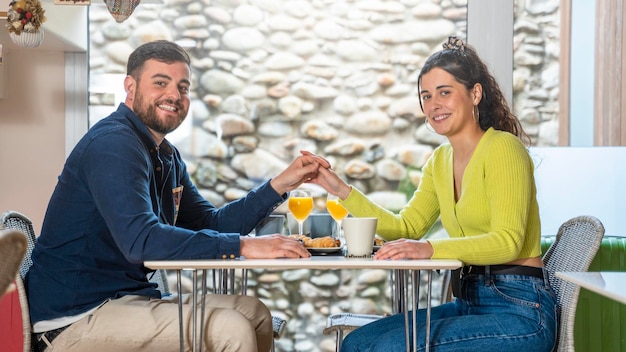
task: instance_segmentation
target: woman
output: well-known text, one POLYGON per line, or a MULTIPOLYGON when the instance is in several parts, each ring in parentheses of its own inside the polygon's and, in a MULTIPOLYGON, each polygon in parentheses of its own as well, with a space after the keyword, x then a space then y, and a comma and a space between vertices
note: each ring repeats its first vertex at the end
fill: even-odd
MULTIPOLYGON (((510 111, 496 82, 474 49, 452 36, 442 50, 432 55, 425 63, 418 78, 420 102, 427 121, 437 133, 446 136, 449 142, 437 148, 424 167, 420 185, 406 206, 396 215, 369 201, 363 193, 346 183, 331 170, 321 169, 314 181, 331 193, 339 196, 343 205, 355 216, 374 216, 378 218, 377 233, 388 241, 375 255, 375 259, 434 258, 456 258, 464 263, 463 268, 453 273, 455 301, 431 309, 431 351, 551 351, 556 342, 557 321, 556 302, 540 257, 540 223, 533 172, 534 165, 522 141, 529 141, 518 120, 510 111), (419 241, 439 217, 450 238, 419 241)), ((398 314, 361 327, 348 335, 343 343, 342 351, 400 351, 405 348, 404 315, 398 314)), ((418 350, 424 349, 424 326, 419 326, 418 350)), ((425 322, 425 311, 419 310, 417 322, 425 322)))

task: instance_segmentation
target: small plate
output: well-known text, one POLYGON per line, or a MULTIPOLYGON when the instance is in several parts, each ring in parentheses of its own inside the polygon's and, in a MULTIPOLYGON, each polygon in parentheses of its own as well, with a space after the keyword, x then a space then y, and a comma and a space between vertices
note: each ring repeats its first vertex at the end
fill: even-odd
POLYGON ((311 247, 307 247, 307 251, 308 249, 311 253, 322 254, 334 253, 339 251, 343 248, 341 247, 316 247, 318 248, 311 247))

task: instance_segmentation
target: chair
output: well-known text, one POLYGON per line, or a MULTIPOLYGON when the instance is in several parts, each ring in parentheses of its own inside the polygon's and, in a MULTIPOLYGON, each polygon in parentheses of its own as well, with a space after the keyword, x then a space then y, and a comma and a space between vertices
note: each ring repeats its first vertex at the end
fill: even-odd
POLYGON ((273 315, 272 315, 273 337, 274 341, 272 345, 272 351, 276 350, 275 349, 275 340, 279 339, 281 337, 284 330, 286 326, 286 320, 277 316, 273 315))
POLYGON ((2 230, 2 226, 0 224, 0 298, 14 281, 24 257, 27 246, 27 242, 24 235, 20 231, 11 229, 7 230, 2 230))
POLYGON ((32 222, 28 217, 16 211, 7 211, 2 216, 0 220, 5 230, 16 230, 25 235, 27 244, 25 253, 19 271, 19 275, 16 275, 15 282, 19 299, 19 308, 21 312, 23 339, 23 348, 24 352, 31 352, 31 335, 32 329, 30 321, 28 302, 24 285, 23 280, 26 274, 32 265, 31 254, 36 242, 36 237, 32 222))
MULTIPOLYGON (((340 351, 343 339, 345 334, 355 329, 384 317, 383 315, 371 314, 360 314, 345 312, 330 315, 327 319, 326 327, 323 331, 324 336, 334 333, 336 334, 336 352, 340 351)), ((395 270, 390 273, 390 280, 392 288, 392 297, 394 294, 393 292, 396 282, 395 278, 399 276, 398 271, 395 270)), ((393 309, 396 312, 402 311, 402 308, 407 302, 395 302, 393 309)))
POLYGON ((327 319, 326 327, 323 331, 324 336, 332 333, 336 333, 336 352, 340 351, 343 339, 345 333, 384 317, 382 315, 345 313, 331 314, 327 319))
POLYGON ((592 216, 578 216, 567 221, 560 226, 555 241, 548 249, 542 258, 549 275, 549 281, 557 297, 560 319, 560 324, 558 334, 558 351, 574 351, 574 326, 577 304, 580 291, 580 287, 556 277, 555 273, 559 271, 580 272, 587 271, 601 244, 605 231, 603 224, 596 218, 592 216))
POLYGON ((157 283, 157 289, 161 292, 162 296, 167 296, 171 294, 169 283, 167 276, 167 273, 165 269, 160 269, 148 275, 148 280, 153 283, 157 283))
POLYGON ((19 230, 26 236, 27 244, 27 250, 19 270, 22 280, 32 265, 31 254, 36 242, 36 236, 32 222, 28 217, 19 212, 10 210, 3 214, 0 220, 5 229, 19 230))

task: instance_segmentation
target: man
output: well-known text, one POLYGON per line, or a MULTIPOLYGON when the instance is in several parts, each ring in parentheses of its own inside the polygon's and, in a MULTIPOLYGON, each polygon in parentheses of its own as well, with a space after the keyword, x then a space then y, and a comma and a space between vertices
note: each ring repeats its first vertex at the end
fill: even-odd
MULTIPOLYGON (((129 57, 124 85, 128 97, 115 112, 92 127, 77 145, 67 160, 49 204, 39 240, 33 253, 33 265, 27 277, 31 317, 39 348, 49 351, 172 351, 178 349, 179 338, 176 302, 161 300, 160 292, 145 279, 149 271, 141 264, 146 260, 228 258, 243 256, 250 258, 309 257, 309 253, 299 242, 286 236, 243 237, 263 218, 285 200, 289 191, 315 176, 319 167, 331 167, 324 159, 310 154, 300 156, 279 175, 250 192, 246 197, 218 209, 203 198, 191 181, 179 152, 164 137, 176 129, 186 117, 190 103, 190 60, 186 52, 176 44, 166 41, 156 41, 139 46, 129 57)), ((272 340, 271 314, 257 298, 242 296, 208 295, 205 319, 204 345, 208 351, 269 351, 272 340)), ((184 309, 186 332, 191 318, 190 303, 184 309)), ((189 347, 190 335, 185 338, 189 347)))

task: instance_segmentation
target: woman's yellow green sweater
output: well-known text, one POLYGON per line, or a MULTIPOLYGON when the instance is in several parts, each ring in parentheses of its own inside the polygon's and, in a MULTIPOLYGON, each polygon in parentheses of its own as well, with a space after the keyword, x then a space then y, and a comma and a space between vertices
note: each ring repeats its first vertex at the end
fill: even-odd
POLYGON ((459 259, 467 265, 492 265, 506 263, 516 259, 540 256, 540 222, 534 177, 534 164, 527 150, 517 137, 509 133, 489 128, 481 139, 464 171, 461 195, 457 202, 454 196, 453 163, 453 148, 448 144, 439 146, 422 169, 423 175, 419 186, 411 199, 399 213, 395 214, 375 204, 354 187, 348 198, 341 202, 355 217, 373 216, 378 218, 377 233, 386 240, 404 238, 421 239, 439 217, 450 238, 428 239, 434 250, 433 258, 450 258, 459 259))

